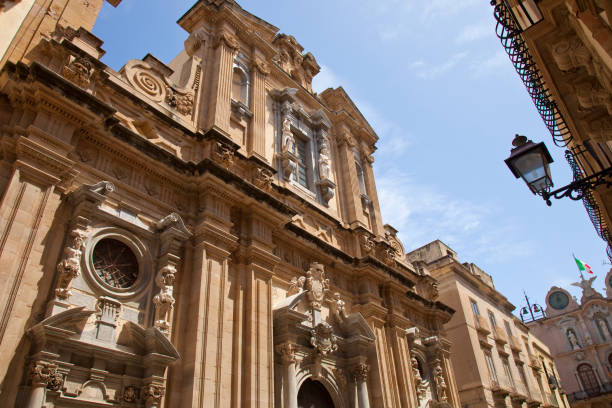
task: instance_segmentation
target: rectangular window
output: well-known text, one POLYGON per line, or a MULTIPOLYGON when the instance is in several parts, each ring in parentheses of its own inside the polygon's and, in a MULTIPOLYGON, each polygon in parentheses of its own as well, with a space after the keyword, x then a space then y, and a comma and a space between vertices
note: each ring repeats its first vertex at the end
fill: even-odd
POLYGON ((515 345, 513 339, 512 331, 510 325, 508 321, 504 321, 505 327, 508 337, 509 342, 513 345, 515 345))
POLYGON ((294 174, 294 180, 304 187, 309 188, 308 182, 307 171, 308 167, 307 166, 308 162, 307 157, 307 142, 299 139, 297 139, 295 144, 296 148, 296 155, 298 159, 297 168, 294 174))
POLYGON ((528 389, 526 374, 523 365, 518 365, 517 367, 519 372, 521 381, 523 386, 524 386, 526 391, 529 392, 529 387, 528 389))
POLYGON ((508 358, 507 357, 502 359, 503 364, 505 373, 508 380, 508 382, 512 387, 513 389, 516 388, 513 377, 511 371, 508 358))
POLYGON ((478 317, 479 315, 479 311, 477 303, 473 300, 470 300, 472 309, 475 316, 478 317))
POLYGON ((496 372, 490 352, 486 351, 484 353, 486 362, 488 369, 491 381, 498 384, 498 380, 496 372))
POLYGON ((491 328, 494 329, 497 327, 496 324, 495 317, 491 311, 488 311, 488 314, 491 325, 491 328))

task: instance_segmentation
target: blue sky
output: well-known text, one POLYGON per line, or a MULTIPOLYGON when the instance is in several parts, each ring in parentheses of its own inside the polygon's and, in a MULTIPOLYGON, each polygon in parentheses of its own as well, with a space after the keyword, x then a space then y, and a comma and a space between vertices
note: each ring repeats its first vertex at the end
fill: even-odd
MULTIPOLYGON (((544 296, 551 285, 559 285, 580 297, 579 289, 569 286, 578 276, 572 253, 591 266, 598 276, 594 286, 601 291, 608 268, 604 243, 596 234, 581 203, 565 199, 555 201, 550 208, 538 197, 532 195, 521 181, 514 179, 503 161, 508 156, 514 133, 524 134, 535 142, 545 141, 555 161, 551 166, 556 187, 566 185, 572 178, 562 150, 555 146, 526 91, 495 35, 492 8, 486 0, 367 0, 278 0, 274 1, 244 0, 238 3, 248 11, 278 27, 280 31, 292 35, 315 56, 323 71, 312 82, 316 91, 342 85, 380 136, 374 166, 384 221, 396 227, 407 251, 439 238, 454 249, 462 262, 473 262, 493 276, 496 287, 518 307, 524 305, 523 290, 535 301, 544 305, 544 296)), ((93 32, 105 42, 105 63, 117 70, 130 59, 140 59, 148 52, 168 63, 182 48, 187 35, 175 21, 194 4, 195 0, 124 0, 117 9, 105 4, 93 32)))

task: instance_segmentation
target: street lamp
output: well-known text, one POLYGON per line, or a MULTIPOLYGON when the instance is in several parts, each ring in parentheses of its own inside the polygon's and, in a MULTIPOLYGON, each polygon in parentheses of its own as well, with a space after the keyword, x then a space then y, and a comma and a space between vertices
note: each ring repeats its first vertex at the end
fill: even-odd
MULTIPOLYGON (((581 200, 593 189, 604 184, 607 188, 612 187, 612 166, 584 177, 583 172, 574 170, 574 181, 569 184, 554 191, 550 191, 553 186, 549 165, 553 160, 543 142, 535 144, 524 136, 516 135, 512 143, 514 147, 511 151, 510 157, 504 160, 516 178, 522 177, 532 193, 542 196, 549 207, 551 203, 551 198, 560 199, 564 197, 568 197, 573 200, 581 200)), ((573 155, 570 151, 566 151, 566 156, 569 160, 573 155)), ((592 161, 598 161, 594 157, 592 161)))
POLYGON ((525 182, 533 194, 543 195, 549 191, 553 184, 550 174, 549 164, 553 162, 552 158, 544 143, 542 142, 536 144, 529 140, 525 137, 517 134, 512 143, 514 147, 511 151, 510 157, 505 160, 505 162, 516 178, 521 177, 525 182))

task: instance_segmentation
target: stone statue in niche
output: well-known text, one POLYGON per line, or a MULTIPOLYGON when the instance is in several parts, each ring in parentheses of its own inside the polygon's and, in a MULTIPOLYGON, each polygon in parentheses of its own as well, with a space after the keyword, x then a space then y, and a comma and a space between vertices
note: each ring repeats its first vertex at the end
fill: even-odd
POLYGON ((581 348, 576 335, 573 329, 568 329, 567 331, 567 335, 570 345, 574 351, 578 349, 581 348))
POLYGON ((155 306, 155 326, 163 332, 167 332, 170 327, 170 312, 172 311, 175 300, 173 296, 173 287, 175 279, 176 269, 173 265, 165 265, 159 272, 156 278, 156 283, 159 288, 160 286, 160 291, 153 299, 155 306))
POLYGON ((61 262, 57 265, 57 269, 60 275, 57 289, 55 291, 57 297, 61 299, 66 299, 71 296, 70 285, 73 280, 80 275, 80 260, 82 253, 82 249, 86 233, 79 229, 73 229, 70 234, 70 239, 68 244, 64 250, 64 256, 61 262))
POLYGON ((597 317, 596 322, 600 329, 600 331, 605 340, 610 334, 606 323, 602 317, 597 317))
POLYGON ((319 173, 321 179, 330 179, 330 156, 328 144, 326 138, 321 138, 319 156, 318 162, 319 164, 319 173))
POLYGON ((415 382, 415 387, 418 399, 421 401, 425 399, 428 385, 427 381, 423 379, 420 373, 418 360, 414 357, 411 357, 411 363, 413 375, 415 382))
POLYGON ((291 121, 288 117, 284 117, 282 125, 282 132, 283 148, 282 146, 284 152, 288 152, 295 153, 295 140, 293 134, 291 130, 291 121))
POLYGON ((447 397, 446 390, 447 386, 443 375, 443 371, 440 364, 439 360, 437 360, 436 365, 433 372, 436 386, 436 390, 438 397, 438 401, 443 402, 447 402, 447 397))

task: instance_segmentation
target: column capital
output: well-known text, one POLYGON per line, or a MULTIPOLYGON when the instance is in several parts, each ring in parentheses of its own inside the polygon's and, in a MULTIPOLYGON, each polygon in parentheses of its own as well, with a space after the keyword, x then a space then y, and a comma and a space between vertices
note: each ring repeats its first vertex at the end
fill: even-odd
POLYGON ((296 346, 291 343, 284 343, 277 346, 276 349, 277 353, 280 354, 283 364, 287 364, 296 363, 297 361, 295 353, 296 351, 296 346))
POLYGON ((47 388, 54 391, 58 391, 61 387, 63 383, 63 376, 57 372, 57 365, 52 364, 39 361, 31 364, 29 374, 29 378, 33 387, 39 386, 47 388))
POLYGON ((364 382, 368 379, 367 378, 370 368, 367 364, 361 363, 354 367, 352 371, 353 377, 356 382, 364 382))
POLYGON ((219 47, 220 45, 224 45, 228 48, 235 52, 240 48, 239 42, 236 37, 232 34, 224 31, 218 34, 215 44, 215 48, 219 47))
POLYGON ((255 58, 252 64, 252 68, 260 73, 264 76, 265 76, 269 75, 271 71, 269 65, 263 60, 259 58, 255 58))
POLYGON ((149 404, 160 404, 162 398, 165 394, 165 388, 163 385, 151 383, 142 387, 142 399, 149 404))

